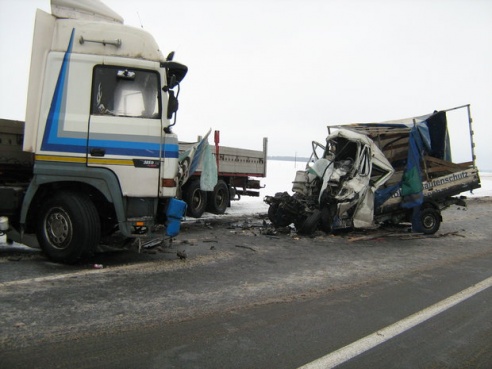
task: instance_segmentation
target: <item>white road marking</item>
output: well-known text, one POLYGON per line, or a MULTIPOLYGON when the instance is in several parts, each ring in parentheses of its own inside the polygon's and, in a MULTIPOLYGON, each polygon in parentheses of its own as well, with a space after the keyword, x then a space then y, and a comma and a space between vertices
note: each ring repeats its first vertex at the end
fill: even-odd
POLYGON ((96 269, 94 270, 86 270, 78 272, 74 272, 70 273, 53 275, 49 276, 40 277, 18 280, 4 282, 0 282, 0 287, 6 287, 18 285, 22 285, 29 284, 37 282, 41 282, 58 280, 62 279, 73 278, 90 274, 101 273, 112 269, 96 269))
POLYGON ((155 260, 133 264, 116 266, 104 267, 101 269, 92 269, 40 277, 36 277, 18 280, 0 282, 0 288, 7 287, 32 284, 41 282, 61 280, 85 276, 89 275, 116 272, 123 272, 132 271, 143 272, 149 268, 155 268, 154 272, 157 270, 161 272, 169 272, 184 269, 189 269, 199 265, 207 264, 212 261, 216 262, 227 259, 230 259, 232 254, 228 252, 221 252, 211 255, 197 256, 190 260, 187 260, 186 263, 178 259, 170 260, 165 259, 155 260))
POLYGON ((83 270, 76 272, 71 272, 62 274, 58 274, 47 276, 30 278, 19 280, 8 281, 4 282, 0 282, 0 287, 7 287, 19 285, 23 285, 41 282, 60 280, 79 277, 88 275, 105 273, 108 272, 114 272, 130 270, 135 269, 142 269, 148 266, 156 265, 157 262, 150 261, 152 262, 146 262, 128 265, 114 266, 107 268, 95 269, 83 270))
POLYGON ((395 323, 335 351, 314 361, 304 365, 298 369, 325 369, 335 367, 379 345, 429 319, 439 314, 482 291, 492 286, 492 276, 450 297, 395 323))

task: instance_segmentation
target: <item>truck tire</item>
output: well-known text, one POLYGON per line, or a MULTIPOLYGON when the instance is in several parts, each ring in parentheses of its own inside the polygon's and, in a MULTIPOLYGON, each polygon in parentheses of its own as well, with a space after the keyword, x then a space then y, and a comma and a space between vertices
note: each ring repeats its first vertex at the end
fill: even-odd
POLYGON ((434 234, 439 230, 442 219, 440 212, 436 209, 432 207, 427 207, 420 210, 419 214, 413 222, 412 226, 417 232, 421 232, 425 234, 434 234))
POLYGON ((207 193, 200 189, 200 180, 194 180, 186 187, 184 199, 187 204, 187 214, 192 217, 196 218, 200 218, 204 212, 207 206, 207 193))
POLYGON ((211 193, 208 194, 208 210, 215 214, 224 214, 229 204, 229 192, 227 184, 223 180, 219 180, 211 193))
POLYGON ((70 191, 64 191, 49 199, 42 207, 43 208, 38 219, 36 235, 41 248, 51 260, 62 263, 73 264, 83 256, 92 254, 100 240, 101 234, 101 228, 99 215, 95 206, 87 195, 70 191))

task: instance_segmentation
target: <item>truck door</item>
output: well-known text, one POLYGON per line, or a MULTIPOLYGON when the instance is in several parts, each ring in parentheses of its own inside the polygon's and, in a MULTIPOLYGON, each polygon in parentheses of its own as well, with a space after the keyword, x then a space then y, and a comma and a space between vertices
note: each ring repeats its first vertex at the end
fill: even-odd
POLYGON ((160 75, 157 71, 106 65, 96 65, 93 72, 91 107, 87 146, 87 165, 91 167, 100 167, 107 168, 117 175, 123 194, 130 197, 157 197, 159 188, 162 130, 161 112, 160 75))

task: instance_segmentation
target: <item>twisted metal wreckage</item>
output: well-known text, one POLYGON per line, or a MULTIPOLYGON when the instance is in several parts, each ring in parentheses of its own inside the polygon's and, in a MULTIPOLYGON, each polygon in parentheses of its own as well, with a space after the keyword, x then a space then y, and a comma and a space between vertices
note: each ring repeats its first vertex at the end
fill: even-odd
POLYGON ((412 223, 412 231, 432 234, 438 231, 442 220, 441 211, 453 204, 466 206, 465 197, 457 195, 480 187, 479 172, 475 162, 472 123, 469 104, 415 118, 381 123, 352 124, 340 126, 329 126, 325 145, 312 141, 313 152, 305 170, 297 172, 292 188, 293 196, 286 192, 277 193, 273 196, 266 196, 264 200, 269 205, 268 216, 274 226, 283 227, 294 224, 298 233, 311 234, 319 228, 327 233, 342 229, 361 228, 372 228, 384 223, 397 224, 404 222, 412 223), (459 109, 467 109, 472 160, 461 163, 453 163, 451 157, 447 113, 459 109))

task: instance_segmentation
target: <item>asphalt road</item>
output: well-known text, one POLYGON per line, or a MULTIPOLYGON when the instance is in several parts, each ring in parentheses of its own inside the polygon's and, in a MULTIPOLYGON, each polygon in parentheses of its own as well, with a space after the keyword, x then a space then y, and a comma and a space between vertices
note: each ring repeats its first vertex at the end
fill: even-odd
POLYGON ((411 235, 404 229, 381 230, 333 236, 318 234, 311 238, 288 234, 272 234, 259 218, 186 223, 180 237, 173 246, 151 254, 123 253, 104 255, 76 266, 66 266, 50 263, 39 253, 0 247, 0 368, 297 368, 344 348, 353 347, 338 363, 340 368, 492 368, 492 290, 489 286, 492 273, 491 217, 492 201, 472 201, 468 210, 450 209, 443 213, 444 223, 435 238, 411 235), (482 289, 414 326, 403 324, 409 316, 422 316, 434 306, 474 286, 480 286, 485 283, 482 289), (401 330, 392 338, 384 327, 396 327, 401 330), (188 256, 186 260, 177 259, 176 252, 185 250, 188 256), (366 337, 375 347, 363 345, 366 337), (103 269, 95 269, 93 264, 101 264, 103 269))

